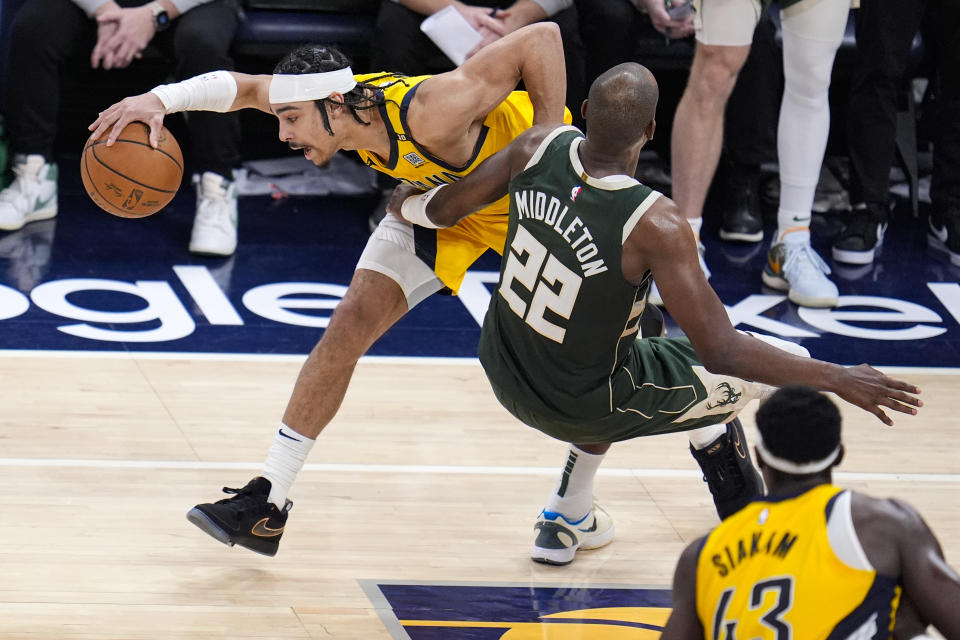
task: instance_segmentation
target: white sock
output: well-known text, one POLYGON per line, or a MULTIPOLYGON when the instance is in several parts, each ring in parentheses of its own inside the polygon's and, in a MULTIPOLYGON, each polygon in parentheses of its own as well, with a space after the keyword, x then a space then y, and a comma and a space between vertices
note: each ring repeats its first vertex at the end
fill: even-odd
POLYGON ((830 127, 828 94, 835 55, 842 40, 850 4, 845 0, 824 0, 804 11, 782 14, 785 85, 778 124, 777 142, 781 189, 778 216, 777 242, 810 243, 809 225, 812 207, 830 127))
POLYGON ((692 229, 696 238, 699 244, 700 238, 700 234, 703 222, 702 216, 699 216, 695 218, 688 218, 686 219, 688 223, 692 229))
POLYGON ((775 244, 784 242, 810 244, 810 232, 809 228, 811 217, 811 212, 790 211, 780 208, 777 215, 778 221, 778 226, 775 244))
POLYGON ((545 509, 552 512, 561 514, 570 522, 578 521, 590 513, 593 506, 593 484, 594 478, 605 454, 590 454, 570 444, 566 457, 564 470, 548 500, 545 509))
POLYGON ((261 475, 272 483, 268 500, 282 510, 285 503, 287 495, 310 450, 316 441, 306 437, 282 423, 269 450, 261 475))
POLYGON ((706 447, 722 435, 726 433, 726 424, 722 423, 714 425, 698 428, 687 432, 689 441, 695 450, 700 450, 706 447))

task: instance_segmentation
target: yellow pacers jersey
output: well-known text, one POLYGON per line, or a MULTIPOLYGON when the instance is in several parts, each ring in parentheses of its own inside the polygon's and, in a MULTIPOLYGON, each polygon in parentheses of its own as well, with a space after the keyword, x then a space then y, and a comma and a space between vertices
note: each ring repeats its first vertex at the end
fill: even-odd
POLYGON ((782 640, 793 638, 806 640, 847 639, 870 640, 890 638, 900 591, 894 579, 865 568, 856 568, 839 558, 835 549, 840 547, 848 560, 859 554, 859 563, 868 565, 849 517, 849 494, 833 485, 820 485, 799 495, 774 501, 755 501, 725 521, 709 535, 699 553, 696 581, 698 615, 707 640, 759 639, 782 640), (829 514, 838 504, 837 513, 829 514))
MULTIPOLYGON (((417 144, 409 132, 406 120, 406 113, 420 83, 431 76, 409 77, 379 74, 355 75, 357 81, 381 86, 386 103, 380 106, 380 113, 392 142, 389 158, 382 158, 363 150, 357 152, 368 166, 425 190, 446 183, 452 183, 468 173, 484 160, 506 146, 518 135, 532 125, 533 107, 526 92, 514 91, 487 116, 470 160, 464 166, 455 166, 433 156, 417 144)), ((418 256, 433 267, 438 277, 455 293, 467 269, 489 248, 502 254, 507 231, 509 199, 505 197, 470 216, 452 228, 439 230, 415 229, 418 256)), ((564 120, 570 121, 568 111, 564 120)))

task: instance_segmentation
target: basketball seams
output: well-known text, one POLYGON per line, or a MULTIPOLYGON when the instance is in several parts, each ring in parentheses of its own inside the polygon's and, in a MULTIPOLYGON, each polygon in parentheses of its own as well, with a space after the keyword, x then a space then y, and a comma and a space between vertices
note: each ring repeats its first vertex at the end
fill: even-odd
POLYGON ((138 218, 151 215, 168 205, 181 187, 184 171, 183 156, 176 139, 163 127, 163 148, 154 149, 148 139, 149 131, 146 126, 133 122, 141 128, 127 126, 117 141, 120 145, 97 149, 98 145, 105 144, 107 140, 87 141, 82 151, 81 174, 86 190, 96 204, 111 214, 127 218, 138 218))
MULTIPOLYGON (((145 183, 135 179, 119 171, 114 167, 106 163, 102 158, 98 156, 95 147, 102 142, 96 142, 90 146, 91 154, 101 166, 127 181, 153 191, 166 194, 175 194, 179 189, 162 189, 145 183)), ((120 139, 116 142, 127 142, 141 146, 150 146, 139 142, 129 140, 120 139)), ((165 153, 174 163, 182 174, 183 169, 170 154, 165 153)))
MULTIPOLYGON (((182 172, 183 170, 183 165, 181 161, 178 161, 176 157, 164 149, 160 148, 155 149, 148 143, 130 139, 122 138, 118 138, 116 142, 125 142, 141 146, 149 147, 153 150, 167 156, 182 172)), ((106 140, 100 139, 87 146, 92 148, 98 145, 105 144, 106 140)))
POLYGON ((124 217, 129 217, 129 213, 108 200, 100 190, 97 185, 90 172, 88 164, 90 156, 94 156, 94 159, 97 159, 94 154, 90 154, 82 153, 83 164, 83 168, 86 175, 88 184, 92 187, 99 197, 100 202, 95 203, 102 207, 107 206, 115 209, 114 214, 124 217))

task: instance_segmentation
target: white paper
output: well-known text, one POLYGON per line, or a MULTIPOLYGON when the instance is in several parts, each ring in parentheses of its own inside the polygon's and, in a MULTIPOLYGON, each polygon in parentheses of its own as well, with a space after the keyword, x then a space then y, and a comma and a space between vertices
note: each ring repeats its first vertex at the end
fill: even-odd
POLYGON ((421 30, 458 66, 464 62, 466 55, 480 43, 482 38, 479 34, 452 4, 431 15, 421 23, 421 30))

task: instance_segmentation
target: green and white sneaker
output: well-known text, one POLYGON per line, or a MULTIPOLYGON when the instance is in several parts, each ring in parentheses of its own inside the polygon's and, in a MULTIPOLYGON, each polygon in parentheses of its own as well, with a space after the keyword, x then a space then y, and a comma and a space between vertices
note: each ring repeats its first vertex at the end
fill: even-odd
POLYGON ((13 231, 21 229, 26 223, 53 218, 57 213, 57 186, 58 172, 56 164, 46 162, 44 156, 37 154, 19 155, 15 156, 13 170, 15 178, 11 184, 0 192, 0 230, 13 231))
POLYGON ((238 219, 236 186, 233 182, 215 172, 205 172, 201 177, 195 177, 197 188, 197 207, 189 247, 190 253, 215 256, 229 256, 234 253, 237 245, 237 229, 238 219))
POLYGON ((593 549, 603 547, 613 539, 615 530, 612 518, 595 502, 590 513, 579 520, 571 522, 561 514, 544 510, 540 514, 534 528, 537 534, 531 556, 532 560, 539 563, 554 565, 566 565, 572 562, 578 549, 593 549))

